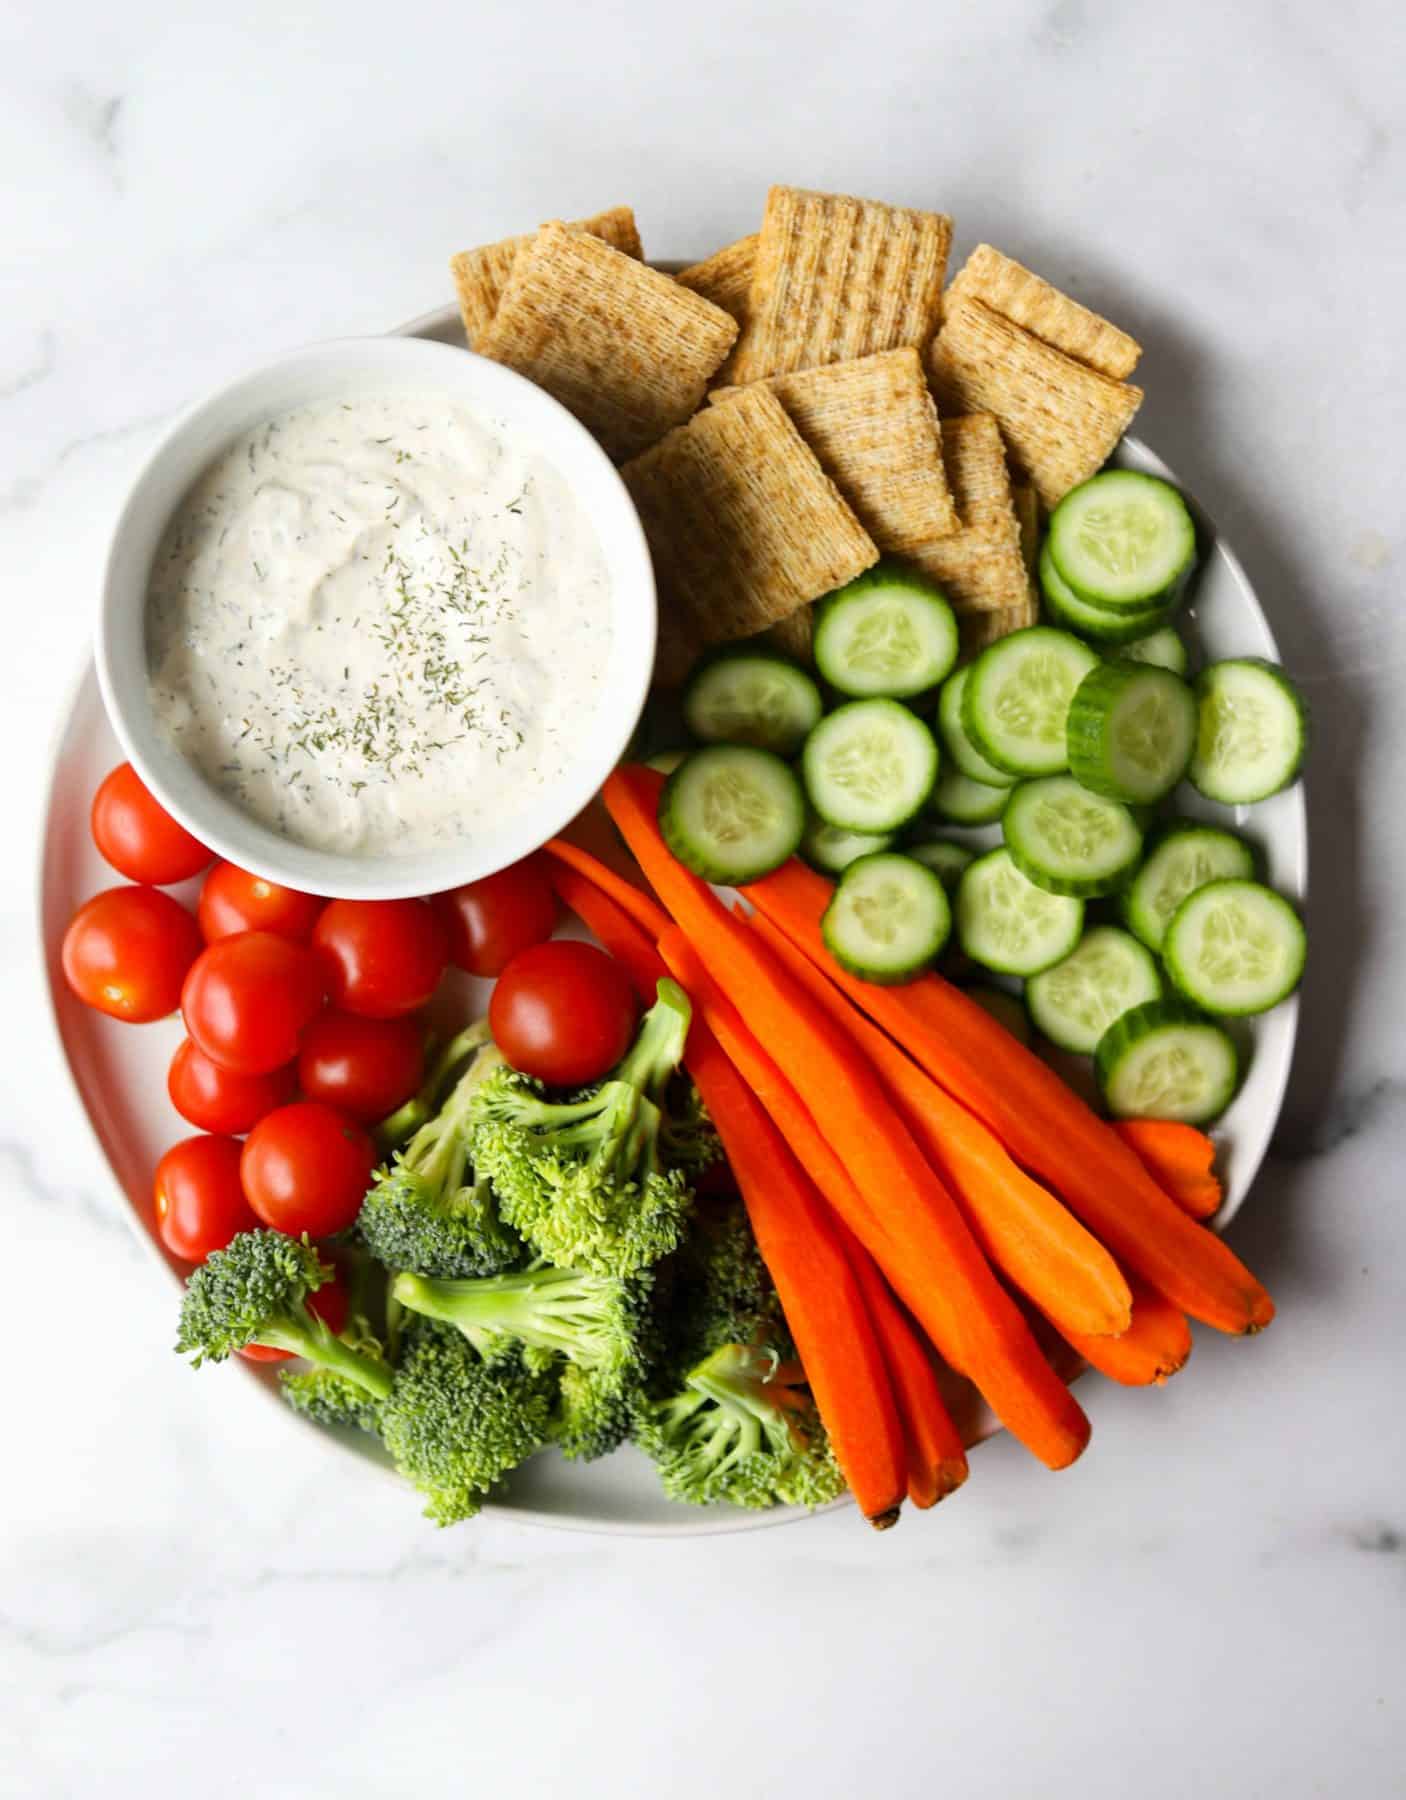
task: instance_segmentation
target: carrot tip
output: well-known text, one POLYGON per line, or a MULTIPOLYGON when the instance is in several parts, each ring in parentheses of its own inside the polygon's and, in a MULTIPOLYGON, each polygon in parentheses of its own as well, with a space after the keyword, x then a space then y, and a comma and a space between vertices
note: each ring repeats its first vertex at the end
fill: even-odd
POLYGON ((869 1517, 868 1522, 875 1530, 884 1531, 891 1529, 899 1520, 901 1513, 901 1502, 890 1508, 869 1517))

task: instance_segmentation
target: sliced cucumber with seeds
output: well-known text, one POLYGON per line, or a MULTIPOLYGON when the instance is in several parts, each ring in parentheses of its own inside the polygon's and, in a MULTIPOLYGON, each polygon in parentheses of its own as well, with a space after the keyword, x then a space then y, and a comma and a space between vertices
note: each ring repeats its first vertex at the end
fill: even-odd
POLYGON ((970 671, 969 665, 951 674, 942 686, 937 713, 938 734, 945 754, 955 768, 975 781, 992 786, 1009 787, 1016 778, 982 756, 967 734, 961 718, 963 696, 970 671))
POLYGON ((1143 833, 1126 806, 1085 789, 1070 776, 1061 775, 1025 782, 1016 787, 1002 816, 1002 833, 1015 865, 1026 877, 1052 893, 1087 898, 1113 892, 1122 886, 1142 856, 1143 833))
POLYGON ((950 935, 952 919, 946 891, 937 874, 912 858, 898 853, 879 853, 858 860, 846 870, 822 919, 822 933, 827 947, 842 967, 862 978, 880 984, 894 984, 911 979, 934 962, 950 935))
POLYGON ((966 997, 985 1010, 1020 1043, 1028 1047, 1031 1042, 1030 1020, 1020 999, 1003 989, 981 984, 973 984, 964 989, 966 997))
POLYGON ((662 833, 676 858, 705 881, 737 885, 761 877, 787 860, 799 846, 807 816, 801 785, 791 767, 772 752, 741 746, 713 746, 692 753, 668 779, 661 794, 659 818, 662 833))
POLYGON ((1026 987, 1026 1004, 1035 1026, 1058 1047, 1079 1054, 1092 1054, 1109 1026, 1130 1009, 1161 997, 1162 985, 1155 960, 1145 947, 1128 933, 1112 925, 1090 928, 1072 953, 1051 968, 1031 978, 1026 987))
POLYGON ((1152 950, 1160 952, 1167 927, 1178 907, 1192 893, 1212 881, 1231 878, 1247 880, 1254 875, 1255 863, 1251 846, 1227 830, 1190 823, 1176 823, 1161 833, 1150 847, 1143 864, 1121 897, 1121 913, 1132 931, 1152 950))
POLYGON ((812 652, 819 672, 839 692, 857 698, 908 698, 934 687, 950 672, 960 648, 955 613, 941 590, 919 572, 887 558, 824 600, 816 609, 812 652))
POLYGON ((1308 711, 1300 694, 1278 666, 1257 658, 1219 661, 1203 670, 1194 687, 1199 710, 1195 749, 1189 772, 1193 785, 1206 797, 1227 804, 1249 804, 1266 798, 1291 784, 1300 771, 1307 747, 1308 711))
POLYGON ((1096 653, 1069 633, 1036 625, 1014 632, 986 648, 969 667, 961 705, 962 726, 981 755, 1013 776, 1034 776, 1061 772, 1067 765, 1066 721, 1070 703, 1082 680, 1101 663, 1096 653))
POLYGON ((1090 791, 1127 803, 1151 804, 1167 795, 1187 771, 1196 740, 1198 706, 1188 685, 1168 670, 1141 663, 1113 662, 1093 670, 1081 684, 1068 711, 1068 763, 1073 776, 1090 791))
POLYGON ((1196 564, 1196 528, 1182 496, 1166 481, 1130 470, 1109 470, 1092 477, 1061 499, 1050 518, 1048 541, 1055 566, 1072 593, 1095 605, 1139 610, 1164 601, 1185 582, 1196 564))
POLYGON ((893 833, 872 834, 853 832, 827 824, 816 815, 811 815, 800 844, 800 853, 810 865, 823 873, 838 875, 860 858, 888 850, 896 840, 893 833))
POLYGON ((1189 667, 1189 655, 1185 642, 1171 626, 1163 626, 1125 645, 1118 652, 1119 659, 1140 662, 1164 668, 1183 678, 1187 675, 1189 667))
POLYGON ((1188 1012, 1181 1003, 1165 1000, 1151 1001, 1124 1014, 1108 1028, 1095 1051, 1095 1069, 1107 1107, 1117 1117, 1151 1117, 1204 1126, 1219 1116, 1233 1098, 1239 1079, 1239 1057, 1234 1041, 1222 1027, 1188 1012))
POLYGON ((935 872, 949 893, 954 892, 964 871, 975 858, 975 852, 969 847, 953 840, 936 839, 907 845, 906 854, 935 872))
POLYGON ((1116 611, 1090 603, 1074 593, 1059 574, 1047 539, 1040 552, 1038 572, 1045 611, 1054 624, 1105 646, 1116 646, 1130 643, 1161 627, 1171 610, 1165 603, 1145 609, 1116 611))
POLYGON ((941 819, 953 824, 975 826, 994 822, 1001 817, 1010 796, 1010 787, 991 787, 945 764, 940 771, 929 801, 930 810, 941 819))
POLYGON ((825 717, 807 737, 801 759, 807 795, 815 812, 828 823, 849 830, 873 833, 896 831, 916 815, 930 796, 938 771, 939 753, 931 729, 910 710, 890 698, 852 701, 825 717))
POLYGON ((1014 864, 1007 849, 997 849, 979 858, 964 872, 958 889, 956 909, 957 936, 962 949, 972 960, 1001 973, 1029 976, 1051 966, 1073 951, 1083 928, 1083 901, 1055 895, 1029 881, 1014 864))
POLYGON ((782 756, 793 756, 823 714, 820 691, 810 675, 785 658, 752 652, 722 654, 698 667, 688 683, 683 702, 685 722, 693 736, 703 743, 737 743, 770 750, 782 756))
POLYGON ((1300 918, 1288 901, 1272 890, 1251 880, 1225 879, 1202 886, 1184 900, 1170 921, 1163 943, 1163 957, 1173 984, 1185 998, 1207 1011, 1226 1016, 1244 1016, 1264 1012, 1278 1004, 1296 988, 1302 976, 1306 954, 1306 935, 1300 918))

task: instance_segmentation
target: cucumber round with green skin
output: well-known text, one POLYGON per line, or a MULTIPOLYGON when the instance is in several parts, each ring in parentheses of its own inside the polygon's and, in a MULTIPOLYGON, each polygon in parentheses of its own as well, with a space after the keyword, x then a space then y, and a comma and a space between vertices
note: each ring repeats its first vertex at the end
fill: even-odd
POLYGON ((723 653, 698 665, 688 682, 683 699, 684 722, 700 743, 735 743, 770 750, 781 756, 793 756, 824 713, 819 687, 808 673, 782 657, 754 651, 723 653))
POLYGON ((855 698, 909 698, 937 686, 951 670, 959 650, 958 630, 953 609, 940 589, 919 572, 891 559, 885 559, 820 602, 815 611, 812 654, 821 676, 840 693, 855 698))
POLYGON ((801 784, 791 767, 774 753, 746 746, 719 745, 692 752, 666 782, 660 798, 659 820, 662 833, 676 859, 704 880, 724 884, 740 884, 759 879, 785 862, 799 847, 807 817, 801 784))
POLYGON ((1224 879, 1201 886, 1181 903, 1168 925, 1161 952, 1172 984, 1188 1001, 1208 1012, 1224 1016, 1247 1016, 1267 1011, 1291 994, 1301 979, 1306 956, 1306 934, 1298 914, 1286 899, 1262 884, 1244 879, 1224 879))
POLYGON ((1127 925, 1148 948, 1160 953, 1168 923, 1184 900, 1192 893, 1211 882, 1223 879, 1251 879, 1255 871, 1254 853, 1245 841, 1225 829, 1180 821, 1166 828, 1150 845, 1142 865, 1120 897, 1120 910, 1127 925))
POLYGON ((1013 776, 1034 776, 1059 773, 1068 766, 1066 726, 1070 702, 1084 678, 1101 664, 1097 653, 1069 633, 1044 626, 1033 626, 1015 632, 987 647, 970 665, 961 701, 961 723, 981 756, 1013 776))
POLYGON ((1017 868, 1030 880, 1052 893, 1089 899, 1119 890, 1142 858, 1143 833, 1126 806, 1087 790, 1069 775, 1059 775, 1020 783, 1013 791, 1001 819, 1004 841, 1017 868))
POLYGON ((1124 644, 1118 652, 1119 659, 1144 663, 1164 668, 1185 679, 1189 670, 1189 654, 1185 642, 1171 626, 1164 625, 1145 636, 1124 644))
POLYGON ((1086 931, 1075 950, 1061 962, 1031 978, 1026 987, 1026 1003, 1031 1019, 1044 1036, 1064 1050, 1079 1054, 1092 1055, 1110 1024, 1134 1007, 1159 999, 1163 990, 1155 959, 1137 939, 1115 926, 1096 926, 1086 931))
POLYGON ((1266 799, 1291 784, 1299 774, 1307 748, 1308 719, 1306 703, 1281 668, 1260 658, 1245 658, 1215 662, 1204 669, 1194 685, 1199 719, 1189 774, 1193 785, 1207 798, 1226 804, 1247 804, 1266 799))
POLYGON ((990 786, 1009 787, 1016 778, 983 757, 967 734, 961 716, 963 697, 970 669, 969 665, 952 673, 941 687, 937 715, 938 735, 947 758, 956 769, 973 780, 990 786))
POLYGON ((975 826, 994 822, 1000 818, 1010 797, 1011 787, 990 787, 945 764, 940 771, 929 801, 930 811, 948 823, 967 826, 975 826))
POLYGON ((948 939, 952 921, 947 892, 936 873, 907 855, 887 851, 862 858, 846 869, 822 918, 822 935, 831 954, 843 968, 865 980, 886 986, 908 981, 932 965, 948 939))
POLYGON ((1198 714, 1195 697, 1186 683, 1166 669, 1142 663, 1112 661, 1093 670, 1081 684, 1068 710, 1067 740, 1070 771, 1081 785, 1103 796, 1129 804, 1149 804, 1164 798, 1186 773, 1195 746, 1198 714))
POLYGON ((800 846, 800 854, 812 867, 825 874, 838 875, 860 858, 888 850, 896 840, 893 833, 871 834, 848 831, 828 824, 813 814, 807 824, 800 846))
POLYGON ((1048 538, 1040 551, 1038 574, 1045 611, 1055 625, 1105 646, 1117 646, 1133 642, 1162 627, 1172 609, 1166 603, 1144 609, 1116 611, 1092 604, 1076 595, 1063 580, 1054 564, 1048 538))
POLYGON ((978 858, 964 872, 957 891, 956 922, 959 946, 971 960, 1000 973, 1031 976, 1063 959, 1077 945, 1083 926, 1083 901, 1053 894, 1027 880, 1003 847, 978 858))
POLYGON ((827 823, 848 830, 875 834, 899 830, 919 812, 931 794, 939 766, 938 746, 930 728, 909 709, 890 698, 849 701, 821 720, 807 738, 800 761, 811 808, 827 823))
POLYGON ((1182 496, 1168 482, 1131 470, 1106 470, 1073 489, 1058 503, 1051 516, 1047 540, 1055 566, 1067 587, 1080 598, 1096 606, 1144 611, 1174 595, 1189 578, 1197 559, 1196 528, 1182 496))
POLYGON ((1011 1035, 1021 1044, 1029 1047, 1032 1036, 1029 1019, 1020 999, 1003 989, 983 984, 972 984, 964 989, 966 997, 989 1013, 1011 1035))
POLYGON ((1219 1117, 1235 1095, 1240 1073, 1238 1049, 1228 1033, 1214 1022, 1191 1013, 1179 1002, 1162 999, 1134 1008, 1115 1021, 1100 1040, 1095 1053, 1095 1070, 1106 1105, 1114 1117, 1164 1119, 1202 1126, 1219 1117))
POLYGON ((908 844, 905 853, 935 872, 949 893, 954 892, 964 871, 975 858, 975 852, 968 846, 949 839, 932 839, 927 841, 908 844))

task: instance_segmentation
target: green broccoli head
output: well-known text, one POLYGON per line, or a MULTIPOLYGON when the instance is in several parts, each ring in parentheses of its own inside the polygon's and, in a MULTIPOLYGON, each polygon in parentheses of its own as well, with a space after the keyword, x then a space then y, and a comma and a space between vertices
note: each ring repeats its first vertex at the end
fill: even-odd
POLYGON ((755 1239, 744 1204, 737 1199, 704 1202, 696 1208, 686 1241, 659 1271, 655 1303, 661 1346, 656 1369, 656 1392, 681 1388, 694 1365, 727 1343, 766 1341, 785 1357, 793 1353, 778 1296, 755 1239))
POLYGON ((409 1332, 390 1392, 378 1412, 382 1438, 400 1473, 412 1482, 426 1501, 425 1515, 443 1526, 473 1517, 495 1483, 548 1441, 557 1386, 552 1373, 527 1367, 521 1357, 501 1357, 486 1362, 459 1331, 423 1319, 409 1332))
MULTIPOLYGON (((282 1369, 277 1373, 281 1395, 294 1411, 320 1425, 347 1427, 374 1434, 379 1430, 379 1401, 365 1387, 333 1369, 317 1366, 305 1371, 282 1369)), ((384 1348, 363 1315, 354 1315, 339 1338, 352 1350, 384 1365, 384 1348)))

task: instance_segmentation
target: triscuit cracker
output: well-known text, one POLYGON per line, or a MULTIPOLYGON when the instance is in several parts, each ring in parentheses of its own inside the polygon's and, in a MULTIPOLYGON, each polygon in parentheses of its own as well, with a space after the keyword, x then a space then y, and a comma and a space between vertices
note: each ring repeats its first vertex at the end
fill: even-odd
POLYGON ((1039 499, 1032 484, 1027 481, 1018 481, 1011 484, 1012 501, 1018 524, 1022 555, 1028 571, 1033 574, 1036 566, 1039 541, 1039 499))
POLYGON ((950 304, 929 354, 929 372, 943 415, 982 412, 995 415, 1015 465, 1032 480, 1043 506, 1051 510, 1069 490, 1098 471, 1118 442, 1141 404, 1143 392, 1135 386, 1118 383, 1072 360, 968 295, 950 304))
POLYGON ((1132 374, 1141 356, 1141 347, 1135 339, 989 245, 981 244, 971 253, 944 296, 944 310, 968 294, 1055 349, 1117 382, 1132 374))
POLYGON ((1038 619, 1038 604, 1032 591, 1025 599, 1012 606, 993 611, 973 612, 961 615, 958 620, 961 646, 961 661, 968 661, 990 644, 1016 631, 1036 623, 1038 619))
MULTIPOLYGON (((959 529, 959 518, 944 468, 937 416, 917 350, 906 348, 772 378, 764 384, 774 392, 825 470, 882 551, 899 554, 959 529)), ((713 390, 711 402, 725 404, 749 389, 730 387, 713 390)))
POLYGON ((753 233, 719 250, 709 257, 680 271, 676 280, 727 312, 741 324, 745 321, 755 265, 759 236, 753 233))
POLYGON ((814 606, 806 605, 798 608, 748 641, 757 647, 770 649, 790 657, 803 664, 809 664, 812 657, 814 606))
MULTIPOLYGON (((456 254, 449 260, 465 330, 471 344, 491 322, 519 251, 533 241, 529 233, 456 254)), ((633 211, 629 206, 619 206, 567 225, 568 230, 592 235, 634 259, 643 259, 643 251, 633 211)))
POLYGON ((1029 580, 1004 450, 996 421, 987 414, 942 419, 940 429, 946 473, 956 502, 961 527, 956 533, 909 549, 908 557, 942 587, 958 614, 970 611, 996 611, 1024 603, 1029 593, 1029 580))
POLYGON ((672 280, 587 235, 555 222, 545 225, 519 255, 492 322, 475 346, 479 353, 517 369, 566 405, 617 460, 638 454, 692 414, 703 400, 708 380, 723 361, 735 340, 738 325, 725 312, 672 280))
POLYGON ((946 215, 893 207, 855 198, 777 186, 769 191, 758 247, 749 310, 733 361, 733 379, 740 385, 791 371, 857 359, 890 348, 925 345, 936 327, 952 226, 946 215))
POLYGON ((705 410, 620 471, 643 519, 660 589, 660 625, 657 675, 665 684, 681 681, 696 654, 708 646, 756 634, 859 574, 878 560, 878 549, 827 477, 773 393, 759 386, 727 404, 705 410))

